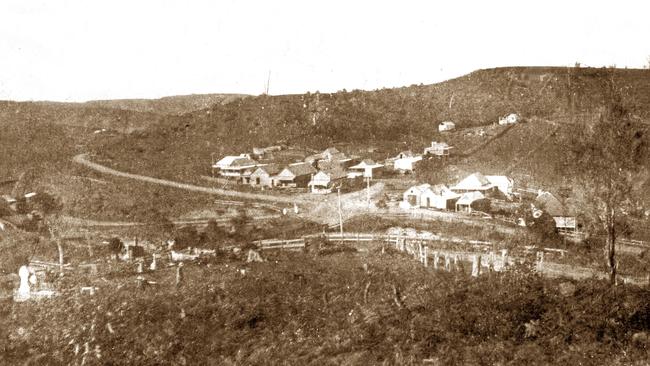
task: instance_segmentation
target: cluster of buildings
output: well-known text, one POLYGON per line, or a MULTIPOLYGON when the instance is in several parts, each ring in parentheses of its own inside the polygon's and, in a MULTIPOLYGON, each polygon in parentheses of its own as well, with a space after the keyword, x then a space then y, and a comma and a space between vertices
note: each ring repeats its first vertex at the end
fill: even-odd
POLYGON ((271 162, 263 163, 253 159, 248 153, 235 156, 227 156, 213 164, 212 169, 216 169, 221 177, 235 179, 241 183, 259 187, 298 188, 308 188, 313 193, 330 193, 334 187, 339 186, 343 180, 359 177, 371 179, 380 175, 384 164, 377 163, 369 159, 360 160, 356 157, 349 156, 333 147, 319 153, 308 156, 302 161, 283 165, 271 162))
POLYGON ((431 146, 425 147, 423 154, 415 154, 409 150, 401 152, 394 157, 387 159, 383 162, 376 162, 371 159, 360 159, 354 156, 349 156, 333 147, 326 149, 319 153, 308 156, 301 161, 287 164, 278 164, 274 162, 263 162, 256 160, 266 152, 261 149, 254 150, 253 154, 245 154, 226 156, 212 164, 213 172, 217 171, 220 177, 232 179, 240 183, 258 187, 301 188, 308 188, 313 193, 329 193, 345 179, 363 178, 372 179, 382 175, 385 170, 391 170, 403 173, 409 173, 414 171, 417 163, 427 157, 442 157, 449 156, 452 148, 447 143, 432 141, 431 146))
POLYGON ((422 184, 411 187, 404 192, 403 197, 403 201, 399 204, 403 209, 420 208, 430 208, 471 213, 473 210, 486 211, 489 206, 489 200, 497 198, 502 199, 511 199, 513 195, 514 180, 505 176, 486 176, 478 172, 469 175, 453 186, 449 187, 443 184, 432 185, 428 184, 422 184))
MULTIPOLYGON (((491 204, 491 200, 511 200, 515 197, 514 188, 514 180, 506 176, 486 175, 477 172, 467 176, 456 184, 450 187, 443 184, 422 184, 410 187, 403 194, 403 199, 400 203, 400 207, 406 210, 417 208, 428 208, 440 210, 470 213, 475 211, 484 212, 489 211, 491 204)), ((561 231, 574 231, 578 229, 575 215, 556 197, 550 192, 539 190, 531 203, 531 209, 534 218, 538 218, 544 212, 553 218, 556 228, 561 231)), ((525 222, 519 223, 525 227, 525 222)))

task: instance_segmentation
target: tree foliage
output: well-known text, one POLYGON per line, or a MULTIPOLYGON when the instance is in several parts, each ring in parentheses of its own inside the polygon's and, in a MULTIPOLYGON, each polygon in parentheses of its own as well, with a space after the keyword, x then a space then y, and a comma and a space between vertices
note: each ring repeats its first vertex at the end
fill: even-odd
POLYGON ((581 129, 576 129, 570 144, 570 149, 566 163, 575 178, 574 184, 577 188, 575 198, 589 227, 594 231, 607 235, 607 264, 610 269, 610 279, 614 284, 616 277, 615 243, 619 233, 617 229, 633 203, 635 180, 647 162, 648 154, 647 135, 647 127, 635 121, 626 104, 625 90, 619 87, 611 77, 604 75, 600 79, 603 84, 604 102, 596 118, 581 129))

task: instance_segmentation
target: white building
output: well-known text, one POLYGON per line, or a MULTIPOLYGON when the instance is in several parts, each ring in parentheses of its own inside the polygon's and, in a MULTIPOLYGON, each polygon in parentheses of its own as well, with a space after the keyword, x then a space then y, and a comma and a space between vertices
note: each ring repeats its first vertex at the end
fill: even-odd
POLYGON ((406 209, 411 208, 434 208, 442 210, 454 210, 456 201, 459 199, 460 195, 450 190, 449 188, 442 184, 432 186, 429 184, 423 184, 421 185, 413 186, 404 192, 401 206, 406 209))
POLYGON ((456 203, 456 211, 471 213, 474 209, 473 204, 479 201, 487 199, 482 193, 477 191, 467 192, 460 197, 456 203))
POLYGON ((454 122, 450 121, 443 121, 445 122, 441 122, 438 127, 439 132, 448 131, 454 130, 455 128, 456 127, 454 122))
POLYGON ((212 169, 218 169, 219 175, 229 178, 242 178, 250 174, 258 164, 254 159, 253 161, 247 153, 235 156, 227 156, 212 165, 212 169))
POLYGON ((413 172, 415 168, 416 163, 423 159, 421 155, 417 155, 415 156, 408 156, 394 160, 393 165, 395 170, 403 172, 413 172))
POLYGON ((515 124, 519 122, 520 120, 519 115, 515 114, 516 113, 511 113, 506 116, 499 118, 499 125, 506 125, 515 124))
POLYGON ((450 150, 453 148, 444 142, 440 142, 432 141, 431 146, 425 148, 424 151, 424 155, 445 156, 451 155, 450 154, 450 150))
POLYGON ((362 162, 349 168, 348 174, 348 178, 362 177, 367 178, 372 178, 377 175, 377 174, 384 165, 377 163, 370 159, 364 159, 362 162))

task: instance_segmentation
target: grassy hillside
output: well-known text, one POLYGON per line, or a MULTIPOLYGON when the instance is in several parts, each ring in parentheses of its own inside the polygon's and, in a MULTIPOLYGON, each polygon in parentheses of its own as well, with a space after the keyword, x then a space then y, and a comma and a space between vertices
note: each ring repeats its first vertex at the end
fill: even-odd
MULTIPOLYGON (((498 117, 507 113, 517 112, 527 121, 550 120, 562 124, 576 120, 589 120, 603 105, 603 87, 606 79, 612 78, 623 94, 627 106, 638 120, 648 120, 650 116, 650 70, 526 67, 480 70, 462 77, 437 84, 371 91, 359 91, 319 94, 249 97, 166 121, 155 128, 139 133, 134 133, 104 145, 98 152, 114 159, 128 169, 137 162, 138 168, 151 173, 169 176, 171 169, 179 176, 191 175, 198 171, 205 171, 211 153, 224 154, 244 151, 256 146, 281 142, 293 145, 318 149, 337 143, 389 146, 385 155, 410 146, 423 146, 433 139, 446 139, 437 132, 437 124, 444 120, 454 120, 459 127, 482 126, 495 123, 498 117)), ((504 148, 517 155, 524 155, 536 142, 528 136, 521 135, 512 147, 507 139, 504 148)))
POLYGON ((426 362, 442 365, 478 364, 527 365, 574 364, 643 364, 647 357, 647 333, 650 329, 650 310, 647 303, 648 290, 625 286, 611 288, 602 282, 586 281, 574 285, 541 278, 526 272, 495 273, 474 279, 465 274, 426 270, 412 259, 389 251, 382 255, 376 251, 362 255, 343 253, 325 256, 297 253, 265 253, 269 260, 263 263, 243 263, 242 259, 213 261, 210 266, 185 266, 185 284, 174 287, 175 267, 145 274, 146 279, 157 282, 151 288, 137 289, 134 268, 114 263, 102 263, 100 270, 104 281, 88 276, 57 279, 58 288, 71 290, 66 295, 50 300, 17 304, 0 303, 0 336, 4 341, 0 358, 1 364, 129 364, 318 365, 420 365, 426 362), (92 286, 101 288, 94 296, 80 294, 77 286, 92 286), (239 268, 246 268, 246 276, 240 275, 239 268))
POLYGON ((178 115, 198 110, 209 108, 216 104, 225 104, 247 96, 240 94, 191 94, 193 95, 172 96, 155 99, 132 99, 104 100, 90 101, 82 104, 83 106, 108 108, 162 114, 167 114, 178 115))

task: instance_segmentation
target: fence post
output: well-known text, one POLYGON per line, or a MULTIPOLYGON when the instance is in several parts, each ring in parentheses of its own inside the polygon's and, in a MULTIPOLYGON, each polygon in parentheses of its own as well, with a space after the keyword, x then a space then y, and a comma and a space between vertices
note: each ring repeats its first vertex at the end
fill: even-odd
POLYGON ((438 269, 439 253, 440 252, 436 251, 433 254, 433 267, 436 271, 438 269))
POLYGON ((444 263, 445 270, 449 272, 451 269, 451 259, 449 254, 445 254, 444 259, 445 262, 444 263))
POLYGON ((428 268, 428 246, 426 243, 424 246, 424 256, 423 261, 425 269, 427 266, 428 268))
POLYGON ((542 251, 538 251, 536 257, 537 255, 537 264, 536 262, 537 271, 541 272, 543 270, 544 262, 544 252, 542 251))

